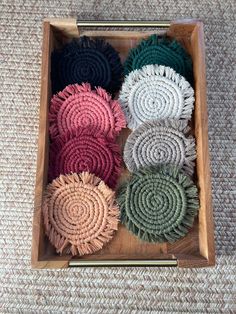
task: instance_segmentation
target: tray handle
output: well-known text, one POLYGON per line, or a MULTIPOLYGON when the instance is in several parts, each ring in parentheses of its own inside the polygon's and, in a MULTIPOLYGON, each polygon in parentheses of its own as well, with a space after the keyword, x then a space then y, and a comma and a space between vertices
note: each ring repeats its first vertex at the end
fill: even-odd
POLYGON ((167 20, 156 21, 138 20, 140 21, 134 20, 93 20, 95 21, 87 20, 82 20, 82 21, 78 18, 76 23, 78 28, 81 27, 154 27, 165 28, 169 28, 171 24, 171 21, 167 20))
POLYGON ((96 266, 106 267, 107 266, 111 267, 114 266, 124 266, 128 267, 135 266, 142 266, 140 267, 146 266, 167 267, 177 267, 178 263, 176 259, 162 260, 85 260, 81 259, 79 260, 73 259, 69 261, 68 265, 69 267, 96 266))

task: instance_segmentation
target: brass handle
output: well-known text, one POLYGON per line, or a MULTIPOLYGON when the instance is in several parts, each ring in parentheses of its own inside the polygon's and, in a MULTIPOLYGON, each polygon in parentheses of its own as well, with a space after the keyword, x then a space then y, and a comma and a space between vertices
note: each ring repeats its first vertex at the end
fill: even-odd
POLYGON ((112 21, 113 20, 99 21, 94 21, 86 20, 80 21, 82 20, 77 19, 77 27, 152 27, 167 28, 171 25, 171 21, 149 21, 125 20, 124 21, 120 20, 116 20, 112 21))
POLYGON ((178 265, 177 261, 176 259, 170 260, 84 260, 80 259, 82 260, 70 260, 68 266, 71 267, 93 266, 103 266, 101 267, 107 266, 111 266, 109 267, 116 266, 144 266, 152 266, 167 267, 165 266, 172 267, 177 267, 178 265))

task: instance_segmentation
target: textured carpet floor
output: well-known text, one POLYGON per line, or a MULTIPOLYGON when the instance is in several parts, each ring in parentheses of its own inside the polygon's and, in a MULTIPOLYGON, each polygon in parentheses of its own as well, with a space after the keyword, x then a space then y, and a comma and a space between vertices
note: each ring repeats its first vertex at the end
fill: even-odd
POLYGON ((149 312, 182 313, 236 313, 236 259, 235 227, 236 223, 236 199, 235 126, 236 72, 235 68, 236 34, 235 24, 236 8, 235 0, 220 0, 198 1, 194 0, 136 1, 100 1, 90 0, 82 2, 73 0, 55 1, 41 0, 37 1, 25 0, 12 1, 2 0, 0 6, 0 177, 0 313, 145 313, 149 312), (172 19, 178 17, 193 17, 202 18, 205 22, 207 65, 210 146, 212 161, 213 198, 217 257, 216 268, 192 270, 143 268, 102 268, 72 269, 60 271, 34 271, 30 269, 31 238, 38 130, 39 90, 42 33, 41 22, 44 17, 50 16, 61 17, 74 16, 78 13, 82 18, 116 19, 121 18, 172 19))

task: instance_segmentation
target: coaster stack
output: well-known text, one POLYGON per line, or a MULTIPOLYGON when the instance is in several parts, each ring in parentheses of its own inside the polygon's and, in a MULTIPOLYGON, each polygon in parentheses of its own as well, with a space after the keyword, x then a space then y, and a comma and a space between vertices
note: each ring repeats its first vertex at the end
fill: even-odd
POLYGON ((124 149, 124 161, 129 171, 132 172, 130 181, 125 183, 119 191, 118 199, 122 213, 122 221, 128 229, 142 240, 153 242, 172 242, 184 236, 192 225, 198 208, 197 189, 190 177, 194 172, 194 161, 196 157, 194 137, 190 133, 189 121, 192 115, 194 104, 193 76, 191 59, 179 42, 168 38, 152 35, 130 51, 124 65, 125 78, 121 88, 119 99, 126 118, 127 124, 132 132, 128 137, 124 149))
POLYGON ((118 90, 121 84, 121 76, 123 71, 118 53, 110 44, 98 39, 93 40, 87 37, 82 37, 67 44, 60 50, 54 51, 52 55, 52 70, 51 74, 53 91, 57 91, 51 100, 49 111, 49 131, 50 135, 49 168, 48 174, 49 184, 46 190, 43 210, 44 216, 45 231, 58 253, 63 254, 81 255, 90 254, 102 248, 104 244, 110 240, 117 229, 119 218, 119 210, 115 201, 115 193, 112 189, 116 187, 118 178, 121 171, 121 164, 122 160, 119 147, 116 143, 116 139, 122 129, 126 127, 125 117, 118 101, 111 97, 118 90))
POLYGON ((191 58, 179 42, 169 38, 152 35, 130 51, 124 65, 125 78, 122 84, 122 75, 123 69, 118 54, 112 46, 102 40, 83 37, 72 41, 52 54, 52 86, 55 93, 50 102, 49 115, 50 148, 49 157, 49 184, 45 193, 43 212, 45 232, 59 254, 85 255, 95 252, 111 239, 118 227, 119 219, 132 233, 143 241, 154 242, 173 242, 186 235, 192 226, 199 207, 197 187, 194 182, 195 139, 191 133, 191 119, 194 106, 193 75, 191 58), (122 159, 119 146, 116 141, 119 134, 127 125, 131 132, 126 141, 123 154, 124 163, 131 173, 130 178, 118 188, 117 198, 118 206, 115 199, 115 191, 122 168, 122 159), (120 88, 119 99, 115 100, 115 94, 120 88))

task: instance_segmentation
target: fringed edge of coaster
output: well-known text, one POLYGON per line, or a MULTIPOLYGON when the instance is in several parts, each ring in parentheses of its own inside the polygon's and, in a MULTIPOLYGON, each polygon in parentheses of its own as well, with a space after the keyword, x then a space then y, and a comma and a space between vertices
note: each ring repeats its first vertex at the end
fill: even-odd
POLYGON ((122 110, 120 103, 118 100, 113 100, 110 94, 104 89, 100 87, 97 87, 96 90, 97 94, 107 101, 108 102, 113 114, 114 118, 115 126, 113 131, 112 128, 110 134, 108 134, 108 136, 113 137, 118 135, 121 130, 122 129, 126 127, 126 121, 124 113, 122 110))

